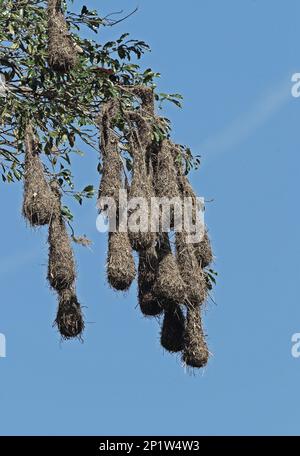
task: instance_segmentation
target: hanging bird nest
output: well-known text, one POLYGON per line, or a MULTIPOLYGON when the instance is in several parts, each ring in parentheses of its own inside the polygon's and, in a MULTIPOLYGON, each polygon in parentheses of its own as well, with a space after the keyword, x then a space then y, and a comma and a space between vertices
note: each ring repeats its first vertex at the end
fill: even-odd
MULTIPOLYGON (((207 230, 205 228, 203 239, 199 242, 194 243, 195 254, 198 261, 201 267, 204 268, 208 266, 213 260, 213 254, 210 240, 208 236, 207 230)), ((199 219, 197 199, 194 191, 187 177, 179 173, 179 182, 180 190, 183 196, 191 198, 193 202, 192 221, 195 225, 199 219)))
POLYGON ((200 208, 196 195, 189 181, 188 177, 184 174, 183 165, 181 154, 181 149, 177 145, 173 145, 173 149, 172 150, 174 159, 174 163, 177 173, 177 179, 179 192, 184 202, 184 199, 191 200, 192 204, 192 213, 191 222, 195 225, 199 220, 199 214, 198 212, 200 208))
POLYGON ((25 136, 25 153, 24 176, 24 192, 23 207, 22 211, 24 216, 32 226, 39 226, 49 224, 54 209, 55 201, 48 183, 45 178, 43 166, 40 160, 34 135, 32 127, 30 124, 26 127, 25 136))
MULTIPOLYGON (((114 101, 110 101, 104 106, 100 120, 101 138, 101 151, 103 163, 102 172, 102 176, 99 189, 99 198, 108 197, 113 198, 116 204, 119 202, 119 194, 122 184, 121 171, 122 173, 122 166, 120 154, 118 137, 113 129, 113 123, 114 119, 117 114, 117 106, 114 101)), ((107 208, 100 206, 100 210, 104 210, 107 208)))
MULTIPOLYGON (((122 172, 118 138, 113 129, 113 123, 118 111, 117 105, 114 101, 110 101, 104 106, 100 120, 101 136, 101 149, 103 160, 103 171, 99 191, 99 198, 106 197, 113 198, 116 205, 119 201, 119 195, 122 185, 121 170, 122 172)), ((107 278, 110 285, 115 289, 121 291, 128 290, 136 274, 133 255, 127 232, 110 232, 109 235, 107 264, 107 278)), ((106 206, 100 203, 100 209, 105 210, 106 206)), ((115 214, 117 219, 119 218, 118 209, 115 214)))
POLYGON ((173 303, 174 306, 182 304, 185 300, 186 286, 181 276, 176 259, 171 249, 168 233, 163 233, 160 237, 160 241, 157 246, 157 253, 159 262, 157 274, 153 290, 156 297, 163 303, 173 303))
POLYGON ((161 344, 163 348, 172 353, 174 353, 182 351, 184 347, 185 323, 185 318, 181 308, 178 306, 171 309, 165 310, 161 332, 161 344))
POLYGON ((76 45, 70 33, 66 20, 62 11, 62 0, 48 0, 48 62, 50 67, 55 71, 62 73, 66 73, 76 65, 78 56, 76 49, 76 45))
MULTIPOLYGON (((204 302, 207 296, 207 286, 205 274, 198 260, 196 253, 196 244, 191 242, 188 238, 189 234, 184 228, 181 232, 179 231, 176 232, 176 256, 181 276, 186 285, 186 304, 196 306, 204 302)), ((184 203, 184 198, 191 198, 193 203, 192 216, 192 221, 194 225, 199 217, 198 211, 197 198, 188 179, 184 174, 182 164, 179 160, 175 160, 175 165, 177 169, 178 183, 179 191, 184 203)), ((173 151, 174 156, 180 154, 180 149, 176 146, 174 146, 173 151)))
POLYGON ((139 252, 138 282, 138 297, 139 303, 142 313, 146 316, 156 316, 161 314, 163 309, 162 302, 154 295, 153 290, 157 274, 158 262, 157 254, 154 245, 151 248, 145 251, 139 252))
POLYGON ((132 223, 136 221, 137 227, 136 232, 129 228, 129 239, 134 250, 139 251, 144 251, 151 247, 155 239, 155 233, 151 232, 151 197, 154 196, 153 181, 153 176, 147 171, 146 160, 146 149, 149 139, 145 139, 145 133, 143 131, 144 123, 140 124, 138 132, 135 126, 131 125, 130 152, 133 157, 133 164, 132 179, 129 192, 129 198, 142 198, 146 207, 138 205, 133 210, 129 211, 129 223, 132 223), (140 229, 141 219, 145 221, 146 226, 142 229, 140 229))
POLYGON ((78 337, 81 335, 84 329, 84 322, 80 305, 74 290, 73 287, 70 287, 61 291, 59 294, 59 303, 58 310, 55 322, 61 335, 64 339, 68 339, 78 337))
POLYGON ((209 358, 209 353, 208 348, 206 343, 202 326, 200 311, 199 307, 190 307, 187 311, 187 315, 186 328, 185 332, 184 341, 183 360, 186 365, 195 368, 200 368, 204 367, 207 363, 209 358))
POLYGON ((155 188, 156 196, 161 198, 163 197, 172 198, 180 196, 178 184, 177 170, 174 161, 174 156, 172 152, 172 146, 169 140, 165 139, 161 143, 157 155, 157 169, 155 175, 155 188))
POLYGON ((193 244, 186 242, 187 235, 184 231, 176 233, 176 251, 177 261, 182 278, 186 286, 186 302, 191 305, 198 305, 204 302, 207 296, 207 291, 205 275, 198 262, 195 253, 193 244))
POLYGON ((128 290, 134 280, 136 273, 134 260, 131 247, 128 236, 128 233, 118 232, 110 232, 109 235, 108 251, 107 266, 107 279, 109 284, 116 290, 123 291, 128 290))
MULTIPOLYGON (((165 198, 169 205, 169 213, 168 215, 170 223, 169 228, 174 229, 176 204, 180 204, 180 194, 178 184, 177 170, 174 161, 174 155, 172 149, 172 145, 168 139, 164 139, 158 148, 156 157, 155 158, 156 163, 155 170, 154 181, 155 193, 158 198, 165 198)), ((160 222, 162 227, 166 221, 162 219, 162 211, 160 207, 160 222)), ((178 216, 181 216, 181 220, 177 220, 181 225, 182 213, 179 212, 178 216)), ((176 209, 180 210, 180 207, 176 209)))
MULTIPOLYGON (((49 237, 48 235, 49 249, 48 280, 50 284, 55 290, 60 291, 71 287, 76 278, 76 269, 74 257, 70 242, 70 240, 61 212, 59 197, 56 196, 58 200, 57 208, 51 220, 49 227, 49 237)), ((53 193, 57 192, 56 183, 52 183, 53 193)))

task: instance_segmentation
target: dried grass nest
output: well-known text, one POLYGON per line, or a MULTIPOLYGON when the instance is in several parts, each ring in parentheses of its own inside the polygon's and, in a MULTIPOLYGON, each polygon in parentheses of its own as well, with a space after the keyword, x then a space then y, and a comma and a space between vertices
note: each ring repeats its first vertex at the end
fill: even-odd
POLYGON ((169 238, 168 233, 161 233, 156 249, 158 258, 158 264, 157 273, 153 290, 156 297, 162 302, 173 303, 179 305, 185 302, 186 287, 179 270, 178 264, 172 251, 169 238))
POLYGON ((161 344, 163 348, 172 353, 174 353, 182 351, 184 347, 185 327, 185 318, 182 310, 180 306, 173 306, 165 311, 164 315, 161 332, 161 344))
POLYGON ((185 364, 193 368, 200 368, 204 367, 207 363, 209 358, 209 351, 205 339, 204 332, 202 326, 200 311, 200 307, 189 307, 187 310, 187 317, 185 333, 184 338, 184 346, 182 358, 185 364))
POLYGON ((59 294, 59 303, 58 310, 55 322, 61 335, 64 339, 68 339, 80 336, 84 329, 84 322, 80 305, 77 298, 76 294, 73 288, 71 287, 61 291, 59 294))
POLYGON ((48 279, 50 284, 55 290, 60 291, 71 287, 76 278, 76 266, 70 239, 61 213, 60 200, 57 185, 54 181, 51 185, 53 193, 57 199, 57 203, 55 211, 53 214, 49 227, 49 234, 48 238, 49 248, 48 279))
POLYGON ((163 310, 163 305, 162 301, 155 296, 153 289, 156 279, 157 274, 158 262, 157 253, 154 245, 145 251, 139 252, 138 282, 138 299, 141 311, 146 316, 157 316, 161 314, 163 310))
MULTIPOLYGON (((112 127, 113 122, 117 112, 117 107, 116 103, 112 101, 105 104, 102 110, 99 124, 101 131, 101 137, 100 142, 103 165, 102 176, 100 183, 98 198, 108 197, 113 198, 116 204, 119 202, 119 191, 122 185, 122 180, 121 175, 122 167, 119 148, 119 141, 117 136, 112 127)), ((100 207, 100 210, 106 209, 106 207, 100 207)))
POLYGON ((22 209, 23 215, 29 222, 33 226, 39 226, 49 224, 54 210, 55 202, 49 185, 45 177, 43 166, 39 156, 38 144, 35 139, 32 126, 30 124, 26 126, 25 137, 25 153, 24 176, 24 188, 23 207, 22 209))
POLYGON ((154 196, 153 181, 153 176, 148 173, 146 162, 146 151, 141 142, 140 137, 137 131, 133 129, 130 143, 131 149, 131 153, 133 157, 133 166, 132 179, 129 191, 129 199, 138 198, 143 198, 143 201, 146 203, 147 207, 139 206, 129 211, 129 223, 137 220, 139 227, 141 218, 143 218, 146 222, 146 226, 144 231, 140 229, 136 231, 129 229, 129 238, 133 249, 139 252, 141 251, 145 251, 152 246, 155 240, 156 234, 151 231, 151 216, 150 209, 151 197, 154 196), (148 210, 144 213, 144 209, 148 210))
POLYGON ((121 291, 127 291, 135 278, 136 272, 134 259, 131 246, 129 240, 128 233, 118 232, 109 232, 107 266, 107 279, 109 284, 115 289, 121 291))
POLYGON ((62 73, 66 73, 76 65, 78 56, 76 50, 76 46, 70 33, 61 6, 61 0, 48 0, 48 58, 49 66, 55 71, 62 73))

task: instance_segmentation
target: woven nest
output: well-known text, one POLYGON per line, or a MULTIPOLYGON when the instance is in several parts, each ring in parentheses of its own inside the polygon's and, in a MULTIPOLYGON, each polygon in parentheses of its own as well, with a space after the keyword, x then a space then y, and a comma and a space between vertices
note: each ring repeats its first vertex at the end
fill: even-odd
POLYGON ((173 353, 182 351, 184 347, 185 323, 185 318, 181 308, 178 306, 165 311, 163 321, 161 332, 161 343, 162 347, 169 351, 173 353))
MULTIPOLYGON (((204 268, 208 266, 213 260, 213 254, 210 240, 208 236, 207 230, 205 230, 204 235, 202 241, 194 244, 195 254, 198 261, 201 267, 204 268)), ((192 221, 194 225, 199 217, 198 212, 198 208, 196 196, 189 181, 187 177, 179 174, 179 182, 180 190, 183 196, 186 197, 192 198, 193 204, 192 221)))
POLYGON ((48 235, 49 249, 48 280, 50 284, 55 290, 60 291, 71 287, 76 278, 76 269, 74 257, 66 227, 60 212, 60 206, 58 206, 51 220, 49 227, 49 237, 48 235))
POLYGON ((49 66, 55 71, 62 73, 66 73, 76 65, 78 55, 76 51, 76 46, 71 36, 63 13, 61 7, 61 0, 48 0, 48 58, 49 66))
POLYGON ((183 360, 185 364, 191 367, 195 368, 199 368, 203 367, 207 364, 209 357, 209 353, 207 345, 205 339, 201 319, 199 307, 192 308, 188 308, 187 313, 187 319, 184 340, 183 360))
MULTIPOLYGON (((121 188, 122 183, 121 174, 122 166, 120 156, 118 137, 112 128, 112 123, 117 111, 116 105, 112 102, 108 102, 105 106, 103 110, 100 122, 101 136, 101 150, 103 162, 103 166, 102 177, 99 189, 99 198, 104 197, 112 197, 117 204, 119 198, 119 191, 121 188)), ((100 207, 100 209, 105 209, 105 207, 100 207)))
MULTIPOLYGON (((207 296, 207 286, 205 274, 198 260, 195 249, 195 244, 188 242, 188 235, 189 233, 184 230, 180 232, 176 231, 176 258, 182 278, 186 285, 186 304, 196 306, 204 302, 207 296)), ((175 160, 175 166, 177 170, 179 192, 182 198, 192 198, 193 203, 192 222, 195 223, 198 216, 198 211, 196 196, 188 179, 183 173, 182 165, 179 160, 175 160)), ((177 146, 174 146, 173 151, 174 156, 178 156, 181 152, 177 146)))
POLYGON ((185 232, 176 232, 176 253, 177 261, 182 278, 186 286, 186 301, 191 305, 197 305, 203 303, 207 296, 207 289, 205 275, 198 262, 195 253, 193 244, 187 243, 186 240, 187 237, 185 232))
POLYGON ((157 167, 155 175, 155 191, 157 197, 166 197, 168 198, 179 197, 179 193, 177 173, 176 167, 174 161, 174 156, 172 152, 172 147, 169 141, 165 139, 161 144, 157 154, 157 167))
POLYGON ((159 262, 157 275, 153 289, 154 293, 161 302, 172 302, 176 305, 182 304, 185 299, 186 286, 181 276, 176 259, 171 249, 169 238, 167 233, 163 233, 160 238, 160 241, 157 247, 157 250, 159 262))
POLYGON ((131 148, 131 153, 133 157, 133 168, 132 179, 129 192, 129 198, 143 198, 146 205, 147 213, 143 212, 144 208, 139 206, 129 212, 129 223, 133 223, 138 229, 140 226, 140 222, 143 218, 146 223, 145 230, 139 229, 136 232, 129 228, 129 239, 134 250, 139 251, 144 251, 151 247, 155 239, 155 233, 151 232, 151 215, 150 208, 151 198, 154 194, 153 183, 153 177, 150 172, 148 173, 146 162, 146 154, 145 143, 148 142, 144 139, 140 140, 141 135, 134 130, 132 133, 132 139, 130 144, 131 148))
POLYGON ((45 178, 43 167, 39 157, 39 153, 37 149, 37 145, 34 138, 32 127, 28 124, 25 134, 25 154, 24 177, 24 190, 23 207, 22 211, 24 216, 32 226, 38 226, 48 224, 50 222, 54 208, 55 202, 50 188, 45 178))
POLYGON ((174 203, 179 200, 180 194, 178 184, 177 170, 174 161, 174 157, 171 141, 164 139, 159 147, 155 158, 156 162, 154 180, 155 193, 158 198, 165 198, 169 200, 170 212, 170 226, 171 230, 174 226, 174 203), (175 198, 174 202, 172 202, 171 200, 175 198))
POLYGON ((146 251, 139 252, 138 282, 138 297, 139 303, 142 313, 146 316, 155 316, 160 315, 163 309, 162 302, 154 295, 153 291, 153 287, 155 283, 157 272, 158 264, 158 260, 155 248, 153 245, 151 248, 146 251))
POLYGON ((59 293, 59 305, 57 314, 55 322, 61 335, 64 339, 68 339, 80 336, 84 329, 84 322, 79 302, 73 289, 74 288, 66 289, 59 293))
POLYGON ((211 244, 207 231, 206 231, 204 235, 204 237, 200 243, 196 243, 194 247, 195 247, 195 254, 197 259, 199 263, 202 268, 205 268, 211 264, 213 260, 213 256, 211 244))
POLYGON ((107 265, 107 279, 110 285, 115 289, 121 291, 128 290, 134 280, 136 273, 134 260, 131 247, 127 233, 117 232, 111 232, 109 235, 108 254, 107 265))

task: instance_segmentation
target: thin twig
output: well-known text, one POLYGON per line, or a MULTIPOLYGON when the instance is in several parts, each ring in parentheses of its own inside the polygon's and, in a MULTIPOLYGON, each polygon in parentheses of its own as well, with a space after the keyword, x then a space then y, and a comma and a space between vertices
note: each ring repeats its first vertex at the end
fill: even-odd
POLYGON ((122 22, 130 17, 138 11, 139 7, 137 6, 133 11, 126 16, 116 21, 112 21, 107 23, 107 26, 112 26, 117 25, 117 24, 122 22))

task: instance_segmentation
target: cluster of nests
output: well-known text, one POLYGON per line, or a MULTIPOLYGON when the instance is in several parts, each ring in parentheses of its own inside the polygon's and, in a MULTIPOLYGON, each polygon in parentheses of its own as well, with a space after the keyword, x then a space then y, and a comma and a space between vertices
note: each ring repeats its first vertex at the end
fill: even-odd
MULTIPOLYGON (((201 306, 206 300, 210 287, 206 269, 213 259, 211 244, 206 230, 201 242, 191 243, 185 230, 173 230, 165 233, 161 228, 156 232, 141 230, 137 232, 118 230, 118 219, 121 215, 117 213, 117 229, 109 231, 107 269, 107 278, 110 286, 119 291, 127 291, 137 275, 139 304, 142 314, 148 317, 161 317, 161 346, 172 353, 181 352, 183 363, 193 368, 200 368, 206 365, 209 355, 201 320, 201 306), (133 251, 137 252, 139 263, 136 269, 133 251), (175 242, 171 239, 171 235, 175 238, 175 242)), ((153 91, 147 87, 126 87, 140 103, 140 107, 133 110, 122 111, 127 123, 127 135, 128 151, 132 159, 132 167, 130 179, 124 175, 118 135, 114 128, 120 107, 117 101, 111 100, 104 105, 100 119, 101 139, 101 148, 103 167, 99 193, 100 210, 106 210, 107 206, 101 204, 102 198, 112 197, 118 204, 119 190, 128 191, 128 200, 134 197, 144 197, 150 203, 151 197, 168 198, 179 197, 181 202, 186 197, 190 197, 194 203, 192 215, 194 221, 199 215, 197 209, 196 196, 183 169, 181 149, 168 139, 162 140, 159 144, 152 139, 153 122, 159 122, 159 118, 155 117, 153 91)))
POLYGON ((28 123, 25 133, 25 151, 23 215, 33 227, 48 225, 49 229, 49 233, 48 237, 49 247, 48 280, 51 287, 57 292, 59 301, 57 316, 55 322, 63 338, 70 338, 80 336, 84 328, 84 324, 81 309, 75 292, 76 269, 74 257, 69 236, 61 212, 61 196, 59 184, 55 180, 48 182, 45 176, 43 164, 40 159, 38 143, 35 136, 32 126, 28 123))
MULTIPOLYGON (((183 363, 194 368, 200 368, 206 365, 209 355, 201 320, 201 308, 207 297, 210 287, 206 269, 213 259, 211 246, 207 231, 201 242, 193 244, 187 241, 187 232, 174 230, 175 248, 172 248, 170 234, 162 231, 119 231, 118 226, 116 231, 109 231, 107 269, 107 280, 115 290, 127 291, 137 275, 139 307, 144 315, 150 317, 162 316, 161 345, 171 353, 181 352, 183 363), (133 251, 137 252, 139 260, 138 269, 135 265, 133 251)), ((161 198, 191 197, 194 202, 193 220, 198 217, 195 194, 182 168, 180 148, 166 138, 159 144, 152 139, 153 123, 160 120, 155 116, 153 91, 146 87, 125 87, 141 103, 139 108, 122 111, 126 119, 128 148, 133 163, 130 182, 124 178, 122 158, 120 152, 119 137, 114 128, 115 122, 121 108, 115 99, 104 104, 100 120, 103 170, 98 197, 112 197, 117 204, 120 190, 127 190, 129 198, 142 197, 149 201, 154 196, 161 198)), ((76 295, 76 267, 70 239, 62 216, 60 187, 55 180, 48 182, 39 155, 39 148, 32 125, 28 123, 25 133, 24 195, 23 214, 32 227, 49 225, 49 251, 48 280, 51 287, 57 292, 59 304, 55 322, 63 338, 79 337, 84 329, 84 323, 81 308, 76 295)), ((48 60, 50 68, 60 73, 66 73, 75 66, 79 52, 70 34, 61 6, 62 0, 48 0, 48 60)), ((117 213, 117 225, 121 215, 117 213)))

